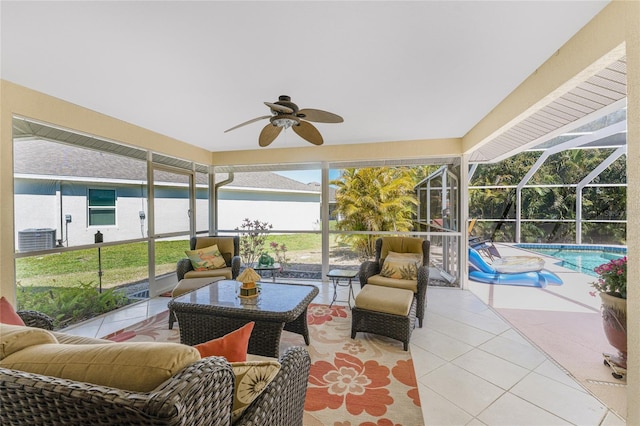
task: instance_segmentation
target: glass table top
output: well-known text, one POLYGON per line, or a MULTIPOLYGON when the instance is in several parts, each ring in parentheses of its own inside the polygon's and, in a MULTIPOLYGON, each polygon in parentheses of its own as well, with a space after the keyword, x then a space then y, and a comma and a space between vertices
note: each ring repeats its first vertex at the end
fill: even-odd
POLYGON ((354 278, 358 275, 359 271, 357 270, 332 269, 334 270, 330 270, 327 274, 327 277, 332 278, 354 278))
POLYGON ((241 283, 234 280, 222 280, 173 299, 175 303, 182 303, 233 308, 248 310, 263 310, 273 312, 288 312, 294 310, 304 299, 318 291, 316 286, 311 285, 268 283, 264 282, 257 283, 260 289, 259 297, 251 299, 245 299, 238 297, 239 290, 241 283))

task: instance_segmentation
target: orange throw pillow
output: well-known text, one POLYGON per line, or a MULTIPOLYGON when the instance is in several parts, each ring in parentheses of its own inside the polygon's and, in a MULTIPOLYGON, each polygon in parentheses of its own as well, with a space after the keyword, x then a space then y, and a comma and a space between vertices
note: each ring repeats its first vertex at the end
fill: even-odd
POLYGON ((0 323, 12 325, 25 326, 25 324, 21 317, 16 313, 13 307, 7 299, 3 295, 0 299, 0 323))
POLYGON ((225 357, 228 362, 242 362, 246 361, 249 341, 255 322, 250 322, 238 329, 221 337, 193 346, 199 351, 202 358, 212 356, 218 356, 225 357))

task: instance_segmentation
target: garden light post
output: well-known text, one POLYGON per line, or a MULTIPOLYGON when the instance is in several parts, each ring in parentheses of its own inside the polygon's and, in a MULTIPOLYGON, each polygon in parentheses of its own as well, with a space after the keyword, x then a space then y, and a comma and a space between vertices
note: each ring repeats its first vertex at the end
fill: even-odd
MULTIPOLYGON (((101 246, 98 246, 98 258, 99 268, 98 272, 99 280, 99 292, 102 293, 102 278, 101 257, 101 246)), ((103 234, 98 230, 94 236, 94 244, 98 244, 103 242, 103 234)))

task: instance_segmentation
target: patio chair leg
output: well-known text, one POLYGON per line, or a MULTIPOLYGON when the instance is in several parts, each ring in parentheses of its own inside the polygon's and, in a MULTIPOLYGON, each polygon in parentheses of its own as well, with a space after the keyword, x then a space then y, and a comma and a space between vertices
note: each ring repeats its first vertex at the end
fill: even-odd
POLYGON ((173 312, 170 309, 169 314, 169 327, 168 327, 170 330, 173 329, 173 325, 175 321, 175 317, 173 312))

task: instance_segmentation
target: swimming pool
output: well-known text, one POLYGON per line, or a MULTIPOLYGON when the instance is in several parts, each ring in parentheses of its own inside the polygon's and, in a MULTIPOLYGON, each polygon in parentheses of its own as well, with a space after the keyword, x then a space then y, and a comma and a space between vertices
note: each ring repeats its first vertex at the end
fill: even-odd
POLYGON ((619 258, 625 256, 627 251, 626 247, 606 246, 563 245, 545 244, 516 244, 515 247, 521 248, 536 252, 561 259, 560 266, 586 274, 596 277, 598 275, 594 272, 594 268, 613 259, 619 258))

